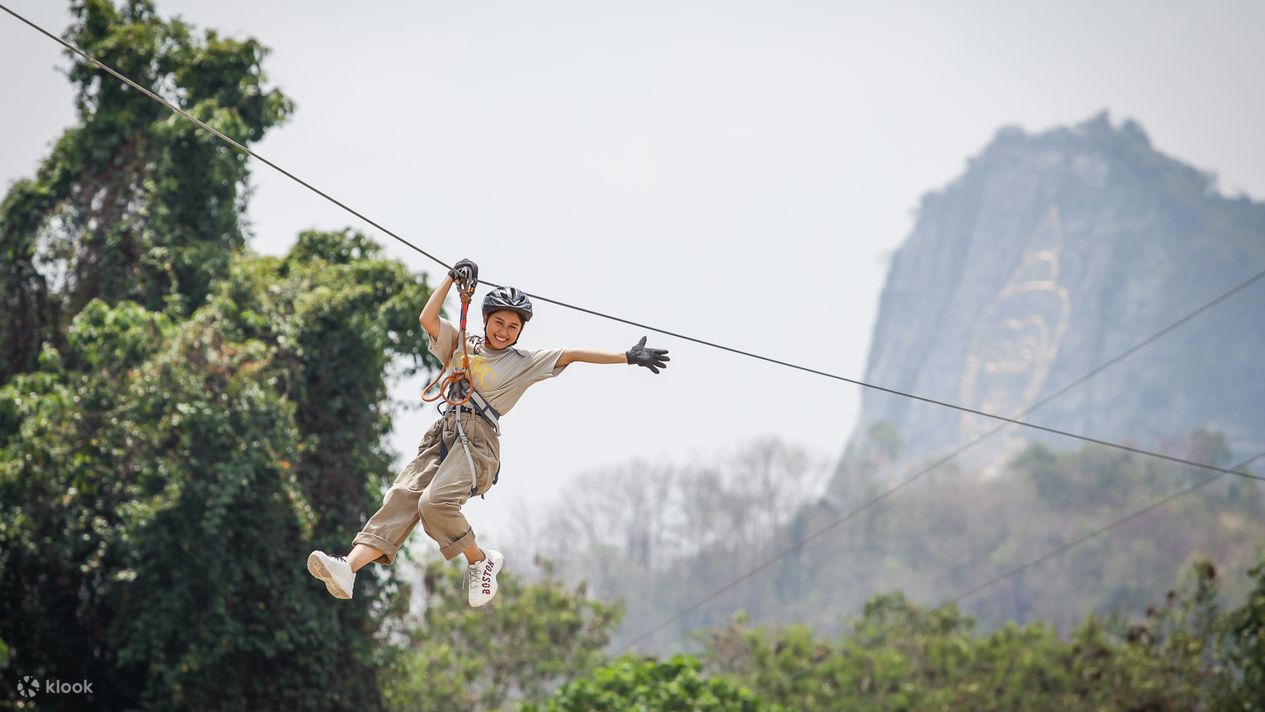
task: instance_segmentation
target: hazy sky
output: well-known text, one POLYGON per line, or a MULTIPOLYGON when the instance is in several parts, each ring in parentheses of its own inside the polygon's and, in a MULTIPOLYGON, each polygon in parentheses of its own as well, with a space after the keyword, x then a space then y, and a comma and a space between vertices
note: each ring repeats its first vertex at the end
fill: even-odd
MULTIPOLYGON (((861 378, 888 256, 909 230, 920 195, 949 183, 1002 124, 1039 130, 1084 119, 1102 109, 1140 121, 1160 150, 1218 174, 1225 192, 1265 195, 1265 99, 1258 89, 1265 64, 1265 3, 1255 2, 675 2, 327 2, 157 0, 160 11, 233 36, 253 35, 274 51, 265 64, 272 79, 297 102, 297 114, 255 149, 448 262, 469 255, 489 280, 824 370, 861 378)), ((504 544, 507 520, 560 493, 573 473, 638 457, 656 461, 705 458, 757 434, 777 434, 832 458, 840 453, 860 403, 856 387, 652 335, 651 344, 672 349, 672 368, 657 377, 640 368, 580 364, 531 390, 504 422, 502 483, 467 511, 490 545, 504 544)), ((51 41, 0 13, 0 71, 6 90, 0 118, 0 185, 29 174, 73 115, 64 57, 51 41)), ((301 229, 369 226, 257 163, 250 212, 256 250, 281 254, 301 229)), ((524 347, 573 346, 623 351, 643 334, 631 328, 541 304, 521 343, 524 347)), ((1 0, 57 33, 68 25, 67 3, 48 0, 1 0)), ((391 445, 410 456, 434 411, 401 413, 391 445)), ((434 266, 384 235, 387 252, 420 271, 434 266)), ((415 402, 418 382, 398 385, 394 397, 415 402)))

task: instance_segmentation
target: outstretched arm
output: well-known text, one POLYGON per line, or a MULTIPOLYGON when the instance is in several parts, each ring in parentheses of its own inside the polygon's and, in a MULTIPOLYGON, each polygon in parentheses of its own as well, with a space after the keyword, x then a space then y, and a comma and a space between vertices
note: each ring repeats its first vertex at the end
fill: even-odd
POLYGON ((646 367, 656 374, 662 369, 666 368, 669 360, 668 351, 664 349, 649 348, 645 347, 646 337, 643 336, 641 340, 628 351, 623 353, 570 349, 564 351, 557 361, 557 367, 563 367, 574 362, 582 362, 602 364, 623 364, 638 365, 646 367))
POLYGON ((628 364, 625 353, 608 352, 592 350, 566 349, 557 360, 557 366, 562 367, 577 362, 601 364, 628 364))

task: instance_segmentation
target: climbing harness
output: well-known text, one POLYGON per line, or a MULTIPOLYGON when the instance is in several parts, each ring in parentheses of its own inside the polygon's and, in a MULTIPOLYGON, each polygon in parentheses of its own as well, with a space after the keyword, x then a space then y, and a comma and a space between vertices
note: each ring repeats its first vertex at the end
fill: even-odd
MULTIPOLYGON (((461 364, 448 373, 448 363, 430 384, 423 389, 421 396, 423 401, 428 403, 443 400, 436 405, 444 420, 440 441, 440 462, 446 459, 449 451, 447 444, 449 437, 447 415, 454 414, 457 435, 461 443, 471 474, 471 497, 477 493, 477 472, 461 417, 465 412, 474 413, 486 419, 493 427, 496 434, 500 436, 499 413, 476 391, 470 372, 467 336, 467 315, 471 300, 477 286, 477 280, 466 272, 458 279, 458 291, 461 302, 461 311, 459 327, 459 339, 462 346, 461 364), (439 389, 435 396, 426 396, 437 384, 439 389)), ((499 462, 497 470, 491 484, 496 485, 499 478, 499 462)))

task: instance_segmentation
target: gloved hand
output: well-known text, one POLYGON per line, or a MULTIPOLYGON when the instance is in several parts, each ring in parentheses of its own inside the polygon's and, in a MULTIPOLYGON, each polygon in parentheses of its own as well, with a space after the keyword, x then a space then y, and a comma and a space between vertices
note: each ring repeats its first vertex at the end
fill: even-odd
POLYGON ((478 268, 477 264, 470 260, 464 258, 460 260, 449 270, 448 275, 455 281, 477 281, 478 277, 478 268))
POLYGON ((664 349, 645 348, 647 337, 643 336, 638 343, 625 353, 629 364, 642 366, 650 369, 653 373, 658 374, 660 369, 665 369, 667 364, 670 359, 667 355, 669 351, 664 349))

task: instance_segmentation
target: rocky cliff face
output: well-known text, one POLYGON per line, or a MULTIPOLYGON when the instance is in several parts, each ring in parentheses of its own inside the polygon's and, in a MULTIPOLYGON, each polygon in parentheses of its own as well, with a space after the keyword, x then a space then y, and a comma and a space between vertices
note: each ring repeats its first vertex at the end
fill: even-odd
MULTIPOLYGON (((1033 135, 1004 128, 959 178, 944 190, 924 196, 915 228, 893 259, 882 297, 866 374, 866 381, 1005 415, 1018 413, 1265 267, 1265 204, 1219 196, 1211 176, 1156 152, 1142 129, 1132 121, 1116 127, 1103 114, 1077 126, 1033 135)), ((1236 456, 1265 449, 1265 285, 1265 278, 1121 363, 1027 416, 1026 420, 1103 438, 1163 449, 1199 427, 1221 432, 1236 456)), ((868 476, 903 477, 913 465, 950 450, 994 426, 995 421, 867 389, 860 419, 831 488, 846 488, 862 468, 868 476)), ((1061 448, 1079 443, 1011 426, 959 461, 962 469, 994 475, 1010 455, 1035 438, 1061 448)))

